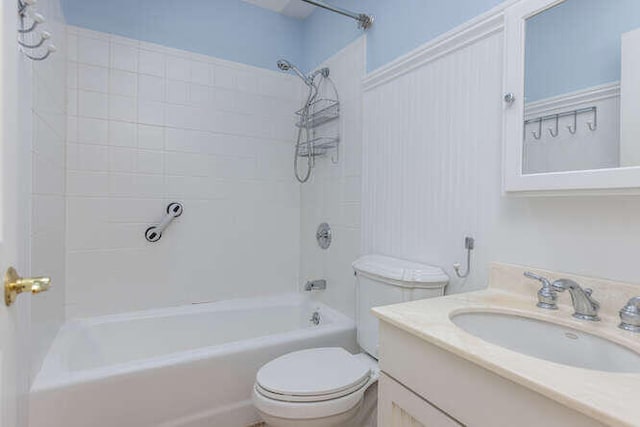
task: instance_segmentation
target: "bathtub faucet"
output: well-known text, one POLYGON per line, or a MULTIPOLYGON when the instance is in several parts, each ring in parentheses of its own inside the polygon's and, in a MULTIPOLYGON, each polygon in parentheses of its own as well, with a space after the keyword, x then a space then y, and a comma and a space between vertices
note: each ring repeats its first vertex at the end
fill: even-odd
POLYGON ((326 280, 322 279, 323 280, 308 281, 305 285, 304 289, 306 290, 304 291, 320 290, 324 290, 327 288, 327 284, 326 280))

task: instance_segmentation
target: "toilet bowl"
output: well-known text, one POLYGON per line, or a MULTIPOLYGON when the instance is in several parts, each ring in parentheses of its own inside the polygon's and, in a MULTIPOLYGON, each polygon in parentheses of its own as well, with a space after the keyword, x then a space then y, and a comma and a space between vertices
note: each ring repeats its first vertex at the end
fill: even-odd
POLYGON ((365 354, 354 355, 341 348, 316 348, 287 354, 268 363, 261 368, 257 375, 253 393, 253 402, 265 422, 271 427, 317 427, 346 426, 361 427, 363 421, 356 421, 369 417, 375 408, 376 387, 372 387, 377 381, 379 373, 376 360, 365 354), (363 404, 366 395, 369 403, 373 398, 374 404, 363 404))
POLYGON ((341 348, 317 348, 290 353, 273 360, 262 367, 257 374, 253 392, 253 402, 265 422, 272 427, 376 427, 377 385, 379 371, 377 363, 378 351, 378 322, 371 313, 372 307, 409 301, 443 295, 449 279, 445 272, 438 267, 377 255, 368 255, 353 262, 357 280, 356 316, 357 340, 364 353, 354 355, 341 348))

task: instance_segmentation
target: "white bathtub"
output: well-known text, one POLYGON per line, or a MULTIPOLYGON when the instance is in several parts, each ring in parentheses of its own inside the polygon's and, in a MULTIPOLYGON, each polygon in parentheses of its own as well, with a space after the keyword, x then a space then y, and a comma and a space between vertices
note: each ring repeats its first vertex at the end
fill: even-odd
POLYGON ((256 372, 264 363, 287 352, 319 346, 340 346, 356 352, 355 326, 352 320, 324 305, 312 302, 304 296, 292 294, 276 297, 227 301, 69 321, 59 332, 32 387, 30 399, 30 427, 226 427, 245 426, 260 420, 250 401, 251 392, 256 372), (316 326, 310 320, 314 311, 320 312, 320 324, 316 326))

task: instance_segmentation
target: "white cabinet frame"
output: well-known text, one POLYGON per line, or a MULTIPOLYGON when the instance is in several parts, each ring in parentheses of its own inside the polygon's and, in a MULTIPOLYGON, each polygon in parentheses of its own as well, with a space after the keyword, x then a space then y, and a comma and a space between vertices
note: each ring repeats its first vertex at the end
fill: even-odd
POLYGON ((531 174, 524 175, 522 171, 523 159, 525 64, 525 54, 526 20, 531 17, 563 2, 565 0, 523 0, 505 10, 505 50, 504 73, 504 94, 512 93, 515 97, 512 103, 504 102, 504 124, 503 189, 506 193, 541 194, 559 195, 593 193, 597 194, 640 193, 640 166, 604 169, 531 174))

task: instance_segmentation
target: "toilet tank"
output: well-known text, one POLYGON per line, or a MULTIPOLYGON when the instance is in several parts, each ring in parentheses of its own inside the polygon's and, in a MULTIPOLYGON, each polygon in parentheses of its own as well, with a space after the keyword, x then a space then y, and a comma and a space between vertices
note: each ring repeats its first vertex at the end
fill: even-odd
POLYGON ((445 288, 449 281, 449 277, 441 268, 394 258, 378 255, 369 255, 360 258, 352 264, 356 274, 357 288, 356 321, 358 342, 361 348, 373 357, 378 358, 378 319, 372 315, 371 308, 381 306, 440 296, 444 295, 445 288))

